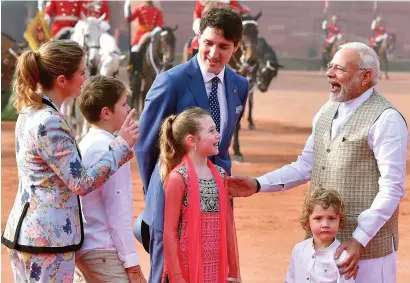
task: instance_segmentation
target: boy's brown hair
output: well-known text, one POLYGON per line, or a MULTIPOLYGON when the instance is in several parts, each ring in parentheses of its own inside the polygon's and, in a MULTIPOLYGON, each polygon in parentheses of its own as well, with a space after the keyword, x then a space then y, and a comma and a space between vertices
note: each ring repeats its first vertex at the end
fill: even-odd
POLYGON ((115 105, 119 100, 123 94, 129 95, 130 92, 123 82, 115 78, 101 75, 97 75, 89 78, 85 81, 81 88, 81 94, 78 99, 78 104, 81 111, 87 121, 92 124, 100 121, 100 116, 101 110, 105 107, 109 108, 113 113, 115 105))
POLYGON ((346 212, 345 208, 344 203, 339 193, 333 189, 329 189, 319 188, 312 191, 310 195, 305 199, 302 210, 302 214, 299 220, 302 227, 309 234, 311 231, 309 224, 309 217, 312 213, 315 205, 321 205, 325 210, 331 206, 332 206, 336 213, 336 214, 340 216, 340 221, 339 228, 343 228, 346 220, 346 212))

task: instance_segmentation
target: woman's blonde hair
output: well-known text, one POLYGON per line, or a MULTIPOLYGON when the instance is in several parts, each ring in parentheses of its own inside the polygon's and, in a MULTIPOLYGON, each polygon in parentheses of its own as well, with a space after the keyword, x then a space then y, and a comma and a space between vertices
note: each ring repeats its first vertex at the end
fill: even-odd
POLYGON ((84 52, 76 42, 69 40, 51 40, 40 47, 38 51, 27 50, 18 58, 15 74, 15 78, 13 87, 16 96, 16 100, 13 105, 19 113, 23 107, 33 106, 37 108, 42 108, 42 102, 41 97, 37 90, 38 84, 45 90, 52 89, 54 81, 56 77, 63 75, 70 80, 74 73, 78 70, 80 63, 84 56, 84 52))
POLYGON ((197 107, 196 108, 188 109, 177 115, 171 115, 164 120, 161 127, 160 136, 160 176, 162 181, 164 181, 170 172, 182 159, 182 158, 186 153, 186 149, 184 146, 184 140, 187 135, 191 135, 196 136, 200 130, 199 123, 199 119, 206 116, 210 116, 209 112, 197 107))
POLYGON ((331 206, 332 206, 336 213, 340 218, 339 228, 343 228, 346 220, 346 212, 345 208, 344 203, 340 195, 336 190, 330 189, 319 188, 312 191, 310 195, 306 198, 302 208, 302 214, 299 220, 302 227, 307 233, 311 232, 309 222, 309 218, 312 213, 314 209, 315 205, 321 205, 325 210, 331 206))

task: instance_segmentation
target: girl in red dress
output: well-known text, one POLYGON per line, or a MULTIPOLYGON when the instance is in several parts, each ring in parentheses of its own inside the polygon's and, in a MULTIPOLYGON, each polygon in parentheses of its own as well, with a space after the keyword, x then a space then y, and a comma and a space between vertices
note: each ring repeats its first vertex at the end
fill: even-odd
POLYGON ((199 108, 187 109, 178 115, 172 115, 165 120, 161 128, 160 147, 161 177, 165 184, 164 249, 165 264, 164 281, 174 283, 215 283, 240 282, 239 262, 234 222, 227 189, 227 176, 224 169, 212 163, 207 157, 218 154, 218 145, 221 138, 209 113, 199 108))

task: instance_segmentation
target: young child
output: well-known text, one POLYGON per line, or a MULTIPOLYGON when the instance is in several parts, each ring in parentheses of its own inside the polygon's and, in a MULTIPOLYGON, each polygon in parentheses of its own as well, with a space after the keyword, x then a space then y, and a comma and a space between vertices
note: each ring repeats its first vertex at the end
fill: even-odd
MULTIPOLYGON (((139 265, 139 259, 131 226, 132 220, 132 181, 129 162, 123 165, 100 189, 80 198, 83 212, 84 232, 84 242, 82 247, 76 254, 76 264, 83 274, 86 281, 94 283, 103 282, 146 282, 139 265)), ((90 165, 101 158, 103 154, 109 147, 110 142, 115 138, 114 133, 119 130, 130 109, 127 100, 128 89, 121 81, 114 78, 103 76, 95 76, 90 78, 83 84, 78 102, 81 111, 91 127, 80 143, 79 146, 84 166, 90 165)))
POLYGON ((312 233, 313 237, 299 243, 293 247, 291 263, 286 276, 285 283, 313 282, 322 283, 326 282, 331 283, 355 283, 353 278, 346 280, 345 277, 340 275, 337 264, 343 261, 347 256, 347 251, 343 252, 338 260, 333 259, 340 242, 335 237, 339 229, 343 227, 346 216, 345 208, 339 193, 335 190, 319 188, 313 191, 306 199, 304 203, 300 220, 301 225, 307 233, 312 233))
POLYGON ((164 282, 179 283, 190 283, 194 282, 211 283, 241 282, 240 277, 238 255, 234 223, 226 185, 227 177, 225 172, 221 167, 213 165, 207 157, 218 154, 218 146, 221 137, 209 113, 199 108, 187 109, 180 114, 167 117, 162 125, 160 137, 160 175, 165 184, 164 245, 164 255, 165 261, 164 282))

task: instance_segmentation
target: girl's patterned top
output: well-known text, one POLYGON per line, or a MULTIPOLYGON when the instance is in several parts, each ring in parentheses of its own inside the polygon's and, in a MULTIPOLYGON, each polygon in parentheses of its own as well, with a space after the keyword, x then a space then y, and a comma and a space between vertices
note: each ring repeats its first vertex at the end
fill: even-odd
MULTIPOLYGON (((218 281, 220 261, 219 244, 220 225, 219 206, 219 200, 217 184, 215 179, 211 179, 207 180, 199 179, 201 213, 201 224, 202 258, 204 269, 204 283, 213 283, 218 281)), ((187 225, 188 217, 187 217, 189 201, 187 195, 187 186, 184 193, 182 210, 178 230, 179 243, 181 259, 181 265, 183 273, 187 275, 189 274, 188 263, 188 244, 187 225)), ((176 169, 182 175, 186 185, 188 181, 187 168, 183 165, 176 169)), ((215 165, 220 173, 223 180, 225 179, 225 171, 220 167, 215 165)))

